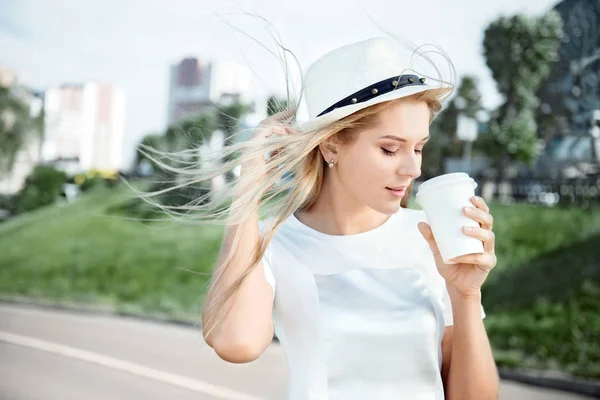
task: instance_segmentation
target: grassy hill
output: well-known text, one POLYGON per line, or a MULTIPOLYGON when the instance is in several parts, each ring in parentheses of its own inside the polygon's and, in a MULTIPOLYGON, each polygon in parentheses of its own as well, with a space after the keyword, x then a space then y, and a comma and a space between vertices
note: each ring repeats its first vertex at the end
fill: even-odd
MULTIPOLYGON (((5 296, 24 296, 54 301, 69 301, 103 306, 134 313, 167 315, 171 317, 197 321, 210 272, 217 257, 223 232, 223 227, 186 225, 169 222, 140 223, 112 210, 127 210, 131 193, 126 189, 99 188, 71 205, 47 207, 0 224, 0 295, 5 296)), ((492 205, 497 243, 498 265, 484 286, 483 299, 488 316, 485 322, 499 365, 565 370, 580 375, 600 377, 600 228, 600 212, 577 209, 551 209, 525 205, 492 205)))
POLYGON ((167 222, 141 223, 107 211, 127 200, 130 194, 126 189, 113 190, 101 188, 70 205, 47 207, 0 224, 0 293, 56 300, 70 300, 78 302, 105 305, 130 312, 145 313, 166 313, 175 317, 198 318, 202 299, 209 273, 217 257, 223 231, 222 227, 184 225, 167 222))

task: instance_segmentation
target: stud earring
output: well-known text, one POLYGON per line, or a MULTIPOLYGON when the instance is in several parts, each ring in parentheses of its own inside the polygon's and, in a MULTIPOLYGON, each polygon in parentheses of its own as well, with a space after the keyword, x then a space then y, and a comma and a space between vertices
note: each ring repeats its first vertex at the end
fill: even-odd
POLYGON ((329 168, 332 168, 334 165, 334 160, 331 160, 329 164, 329 168))

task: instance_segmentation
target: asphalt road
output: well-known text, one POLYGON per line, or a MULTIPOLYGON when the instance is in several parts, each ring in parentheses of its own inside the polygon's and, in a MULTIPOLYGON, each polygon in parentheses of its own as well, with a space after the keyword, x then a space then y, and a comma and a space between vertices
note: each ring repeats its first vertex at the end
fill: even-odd
MULTIPOLYGON (((129 318, 49 310, 0 303, 0 400, 85 400, 115 399, 140 400, 167 399, 189 400, 229 399, 233 400, 284 399, 287 376, 285 361, 279 345, 274 343, 256 362, 240 365, 227 363, 217 357, 203 341, 199 330, 188 327, 150 322, 129 318)), ((586 397, 502 381, 500 400, 584 400, 586 397)))

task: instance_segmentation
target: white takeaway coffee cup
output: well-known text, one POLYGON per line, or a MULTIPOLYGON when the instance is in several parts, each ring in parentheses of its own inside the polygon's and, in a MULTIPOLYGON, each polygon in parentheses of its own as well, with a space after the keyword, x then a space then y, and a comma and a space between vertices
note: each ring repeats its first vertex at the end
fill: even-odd
POLYGON ((450 259, 467 254, 484 252, 482 241, 466 235, 462 230, 463 226, 479 227, 479 223, 463 213, 463 207, 468 206, 474 207, 471 199, 478 184, 466 173, 451 173, 438 176, 424 182, 417 188, 416 201, 424 211, 428 222, 431 228, 443 261, 447 264, 453 264, 450 259))

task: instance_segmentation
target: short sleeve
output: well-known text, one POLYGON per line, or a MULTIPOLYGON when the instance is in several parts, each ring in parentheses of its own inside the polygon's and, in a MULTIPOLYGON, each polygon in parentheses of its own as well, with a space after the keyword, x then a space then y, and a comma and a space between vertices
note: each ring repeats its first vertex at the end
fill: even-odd
MULTIPOLYGON (((453 318, 451 302, 446 286, 444 284, 444 288, 442 296, 442 306, 445 326, 453 326, 453 318)), ((481 304, 481 316, 483 320, 486 316, 483 306, 481 304)))
MULTIPOLYGON (((275 279, 271 265, 270 258, 270 249, 268 246, 263 256, 262 260, 264 275, 266 280, 272 288, 275 294, 275 279)), ((264 232, 266 225, 266 221, 258 221, 259 235, 262 236, 264 232)))

